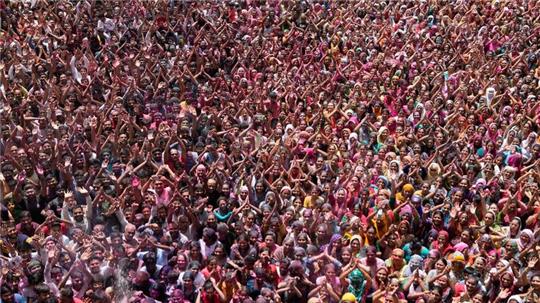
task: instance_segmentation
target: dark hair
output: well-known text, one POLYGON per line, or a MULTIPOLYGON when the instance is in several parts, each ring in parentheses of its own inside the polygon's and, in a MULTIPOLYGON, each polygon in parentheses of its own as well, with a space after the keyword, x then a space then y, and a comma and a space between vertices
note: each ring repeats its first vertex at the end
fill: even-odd
POLYGON ((194 276, 192 272, 190 271, 186 271, 183 276, 182 279, 182 280, 191 279, 192 281, 194 280, 194 276))
POLYGON ((410 249, 413 251, 418 250, 422 248, 422 245, 420 241, 416 238, 415 238, 410 245, 410 249))
POLYGON ((111 231, 110 237, 111 239, 114 238, 122 237, 122 234, 120 232, 114 231, 112 233, 111 231))
POLYGON ((97 275, 93 275, 92 283, 100 283, 105 284, 106 280, 104 276, 101 274, 95 274, 97 275))
POLYGON ((432 292, 436 292, 440 295, 442 296, 443 292, 443 288, 439 286, 435 285, 436 286, 433 286, 431 290, 432 292))
POLYGON ((42 282, 34 287, 35 292, 39 294, 40 293, 45 293, 50 292, 50 287, 42 282))
POLYGON ((92 260, 97 260, 101 262, 102 261, 101 258, 94 254, 91 256, 90 257, 88 261, 89 262, 94 261, 92 260))
POLYGON ((147 252, 143 257, 143 260, 145 263, 150 262, 154 262, 155 264, 156 259, 156 255, 155 253, 150 251, 151 252, 147 252))
POLYGON ((92 297, 91 296, 92 302, 99 302, 106 303, 110 302, 110 300, 104 290, 96 290, 98 291, 94 291, 92 297))
POLYGON ((440 258, 435 262, 441 261, 446 267, 448 264, 448 260, 445 258, 440 258))
POLYGON ((167 280, 177 281, 176 280, 178 279, 179 275, 178 271, 172 270, 167 273, 167 280))
POLYGON ((188 268, 189 269, 191 270, 192 268, 197 267, 198 267, 200 270, 201 266, 200 262, 196 261, 193 261, 189 263, 188 268))
POLYGON ((265 237, 270 236, 274 239, 272 240, 276 240, 276 234, 274 232, 270 231, 269 231, 265 234, 265 237))
POLYGON ((211 281, 210 280, 206 280, 203 286, 203 287, 205 291, 211 290, 213 287, 213 285, 211 281))
POLYGON ((20 216, 21 219, 27 217, 31 218, 31 215, 29 211, 21 211, 20 216))
POLYGON ((67 297, 72 298, 74 294, 72 288, 64 287, 60 289, 60 293, 61 297, 67 297))
POLYGON ((8 294, 12 294, 13 292, 11 288, 5 284, 0 287, 0 294, 3 295, 8 294))

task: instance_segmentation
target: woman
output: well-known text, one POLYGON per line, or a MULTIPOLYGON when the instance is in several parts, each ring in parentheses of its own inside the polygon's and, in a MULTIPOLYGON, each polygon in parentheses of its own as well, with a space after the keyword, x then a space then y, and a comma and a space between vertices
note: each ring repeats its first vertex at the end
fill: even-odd
POLYGON ((501 233, 502 230, 500 226, 496 222, 496 217, 497 219, 496 213, 492 210, 488 210, 484 216, 484 220, 480 223, 481 229, 480 227, 480 232, 486 234, 497 234, 501 233))
POLYGON ((495 301, 501 293, 504 293, 505 297, 504 299, 514 294, 515 292, 515 280, 514 276, 511 271, 503 271, 498 278, 499 279, 492 281, 493 285, 489 293, 489 297, 494 301, 491 302, 497 302, 495 301))
POLYGON ((503 227, 503 230, 506 236, 506 239, 513 240, 517 240, 519 237, 522 225, 522 223, 521 218, 517 217, 514 217, 510 222, 508 227, 503 227))
POLYGON ((176 257, 176 262, 174 265, 174 270, 180 273, 182 273, 187 270, 188 259, 186 255, 182 253, 179 252, 176 257))
POLYGON ((188 253, 188 258, 190 262, 193 261, 203 262, 204 258, 204 257, 201 251, 201 247, 199 242, 191 242, 188 253))
POLYGON ((449 234, 446 230, 442 230, 438 232, 437 240, 432 243, 431 248, 431 249, 435 249, 441 252, 442 255, 445 255, 450 252, 451 248, 449 234))
POLYGON ((363 245, 362 244, 363 241, 362 240, 361 236, 357 235, 355 235, 351 237, 350 242, 350 249, 352 256, 356 257, 358 256, 363 245))
MULTIPOLYGON (((316 285, 324 287, 325 284, 329 284, 332 290, 338 297, 343 291, 344 286, 337 275, 337 269, 335 265, 331 263, 324 265, 324 275, 317 278, 316 281, 316 285)), ((310 292, 310 296, 314 291, 316 288, 310 292)))
POLYGON ((248 256, 252 254, 256 254, 257 250, 255 246, 250 245, 248 236, 244 233, 242 233, 237 239, 235 244, 232 245, 231 250, 230 256, 229 256, 231 260, 243 260, 248 256))
POLYGON ((233 213, 229 208, 229 204, 225 198, 221 198, 218 202, 218 208, 216 208, 213 212, 216 218, 218 223, 223 222, 227 222, 232 215, 233 213))
POLYGON ((379 288, 375 294, 374 292, 373 298, 373 302, 376 303, 393 302, 406 303, 407 301, 404 292, 401 288, 401 282, 396 278, 392 278, 389 282, 388 286, 383 288, 379 288))
POLYGON ((201 264, 197 261, 193 261, 189 263, 186 271, 180 274, 178 279, 178 283, 185 283, 185 277, 187 276, 192 279, 191 280, 192 285, 197 289, 198 289, 203 286, 203 285, 205 281, 204 275, 202 274, 200 270, 201 268, 201 264))
POLYGON ((449 264, 446 258, 439 258, 435 263, 434 268, 430 270, 427 274, 425 278, 425 281, 428 286, 430 285, 434 282, 441 277, 446 275, 448 273, 448 269, 447 269, 449 264))
POLYGON ((379 290, 384 290, 388 283, 389 278, 388 275, 388 269, 385 267, 381 267, 377 269, 376 274, 373 280, 373 283, 367 294, 369 298, 374 298, 374 296, 377 292, 379 290))
POLYGON ((372 283, 372 280, 368 272, 361 267, 355 268, 356 266, 352 263, 348 265, 350 265, 350 269, 344 269, 344 270, 340 277, 346 286, 346 291, 356 296, 357 302, 364 302, 366 295, 367 290, 369 289, 372 283), (347 277, 349 278, 346 280, 342 278, 347 277))
POLYGON ((533 244, 534 235, 531 229, 523 229, 519 234, 519 238, 517 243, 518 245, 519 250, 521 251, 527 248, 531 245, 533 244))
POLYGON ((391 160, 393 161, 390 161, 388 169, 386 172, 386 177, 391 181, 397 181, 400 177, 402 173, 400 165, 400 162, 396 160, 391 160))
POLYGON ((408 265, 405 265, 405 266, 401 272, 400 280, 404 282, 402 283, 405 285, 409 284, 409 280, 414 276, 418 275, 419 278, 422 279, 426 276, 426 274, 423 269, 423 258, 419 255, 413 255, 409 261, 408 265))
POLYGON ((207 262, 207 266, 203 269, 201 271, 202 274, 206 280, 212 278, 216 281, 220 281, 222 277, 222 268, 218 263, 216 255, 212 255, 208 258, 207 262))

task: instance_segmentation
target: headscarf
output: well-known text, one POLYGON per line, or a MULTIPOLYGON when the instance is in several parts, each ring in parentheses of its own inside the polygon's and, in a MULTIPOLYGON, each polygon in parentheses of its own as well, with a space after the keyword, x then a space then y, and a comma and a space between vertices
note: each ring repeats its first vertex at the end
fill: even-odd
POLYGON ((383 126, 380 128, 379 129, 377 135, 377 143, 382 144, 384 144, 383 139, 381 138, 384 131, 389 131, 387 127, 383 126))
POLYGON ((515 301, 517 303, 521 303, 523 302, 522 298, 518 295, 514 295, 512 296, 508 299, 508 303, 514 303, 511 301, 515 301))
POLYGON ((481 188, 479 187, 484 187, 487 183, 487 181, 483 178, 479 178, 478 180, 477 178, 476 184, 475 182, 474 188, 478 190, 479 189, 481 188))
POLYGON ((457 251, 464 253, 463 252, 468 250, 469 249, 469 245, 463 242, 458 242, 460 243, 455 244, 453 248, 456 252, 457 251))
POLYGON ((275 198, 276 198, 276 196, 274 192, 270 191, 268 191, 265 196, 265 200, 269 200, 267 199, 272 196, 275 198))
POLYGON ((360 270, 356 269, 350 273, 348 277, 351 282, 348 287, 347 291, 351 293, 357 298, 362 298, 364 293, 365 289, 366 282, 363 274, 360 270), (360 285, 360 287, 358 288, 353 287, 353 284, 360 285), (352 282, 354 281, 355 283, 352 282))
POLYGON ((518 240, 518 246, 519 250, 523 250, 524 249, 532 243, 534 233, 529 229, 525 229, 521 231, 520 236, 518 240), (524 243, 521 239, 521 235, 523 234, 529 237, 529 241, 528 243, 524 243))
POLYGON ((407 204, 403 207, 401 209, 399 213, 399 216, 402 217, 406 214, 411 214, 412 216, 412 210, 411 206, 407 204))
POLYGON ((403 187, 403 191, 406 192, 404 191, 409 191, 414 192, 414 186, 411 184, 405 184, 403 187))
POLYGON ((400 176, 401 172, 401 166, 400 161, 396 160, 391 160, 393 161, 390 161, 388 166, 387 173, 388 178, 395 180, 400 176), (390 169, 390 167, 394 164, 396 164, 398 169, 397 170, 396 172, 392 172, 390 169))
POLYGON ((412 255, 409 261, 407 266, 404 268, 402 276, 404 277, 408 277, 412 275, 415 270, 417 269, 421 270, 423 267, 423 259, 420 255, 414 254, 416 255, 412 255))
POLYGON ((389 182, 388 178, 384 177, 386 176, 381 175, 377 177, 377 181, 380 180, 382 180, 384 182, 385 188, 389 188, 389 186, 390 182, 389 182))
POLYGON ((358 240, 361 246, 363 243, 362 239, 360 235, 354 235, 350 238, 350 242, 348 243, 352 243, 354 240, 358 240))
POLYGON ((342 236, 339 234, 333 234, 328 244, 322 245, 321 244, 320 251, 321 253, 325 251, 327 248, 332 246, 332 244, 339 243, 340 243, 342 236))
POLYGON ((286 131, 290 130, 294 131, 294 126, 291 124, 287 124, 284 131, 282 138, 284 140, 288 138, 289 136, 288 132, 286 131))
POLYGON ((404 202, 405 198, 404 194, 403 193, 407 191, 407 192, 411 192, 414 193, 414 186, 411 184, 406 184, 402 186, 402 191, 396 194, 396 200, 401 203, 402 202, 404 202))

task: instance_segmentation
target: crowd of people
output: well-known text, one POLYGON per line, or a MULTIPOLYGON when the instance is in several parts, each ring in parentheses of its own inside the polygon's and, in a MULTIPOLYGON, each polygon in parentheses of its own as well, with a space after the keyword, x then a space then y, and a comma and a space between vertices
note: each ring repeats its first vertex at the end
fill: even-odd
POLYGON ((286 0, 228 0, 18 1, 0 0, 0 207, 0 303, 109 302, 243 303, 247 302, 390 303, 526 303, 540 302, 540 196, 540 126, 540 2, 535 0, 384 0, 378 1, 286 0))

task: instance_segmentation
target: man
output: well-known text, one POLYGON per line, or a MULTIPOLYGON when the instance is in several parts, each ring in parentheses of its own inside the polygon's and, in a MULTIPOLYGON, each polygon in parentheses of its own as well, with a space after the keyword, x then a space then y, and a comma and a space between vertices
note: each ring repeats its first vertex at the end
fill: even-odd
POLYGON ((90 227, 89 223, 89 219, 92 218, 92 210, 93 212, 91 197, 85 189, 80 189, 79 191, 84 197, 87 205, 86 210, 80 205, 76 205, 74 199, 72 192, 66 192, 64 195, 64 202, 62 207, 61 218, 68 221, 72 222, 74 226, 88 232, 90 227))
POLYGON ((134 238, 136 231, 136 226, 132 224, 127 224, 124 230, 124 236, 123 238, 124 242, 124 246, 127 246, 136 247, 139 243, 135 237, 134 238))
POLYGON ((72 289, 67 287, 65 287, 60 290, 60 303, 83 303, 83 301, 79 299, 74 297, 74 294, 72 289))
MULTIPOLYGON (((6 241, 5 245, 0 246, 0 250, 7 248, 6 244, 7 245, 11 246, 14 248, 18 251, 20 251, 21 247, 28 241, 26 240, 30 241, 28 236, 20 232, 18 232, 15 226, 8 226, 7 229, 6 236, 2 241, 6 241)), ((8 253, 10 252, 6 252, 6 256, 8 253)))
POLYGON ((388 269, 389 269, 389 273, 391 273, 395 272, 400 273, 403 268, 406 264, 404 260, 404 252, 401 248, 396 248, 392 250, 390 258, 386 259, 385 264, 388 269))
POLYGON ((39 224, 35 222, 32 222, 32 218, 30 213, 27 211, 23 211, 20 215, 20 223, 16 225, 16 227, 17 231, 29 237, 32 237, 37 230, 39 224))
POLYGON ((7 285, 2 285, 0 288, 0 303, 26 303, 26 299, 20 294, 16 293, 7 285))
POLYGON ((39 292, 44 292, 47 290, 37 286, 41 285, 42 287, 44 280, 44 269, 42 265, 39 261, 35 260, 31 260, 27 265, 25 270, 25 274, 27 278, 27 283, 23 289, 22 294, 27 298, 31 298, 37 300, 40 294, 39 292))
POLYGON ((133 289, 136 291, 142 291, 146 296, 150 296, 150 290, 155 283, 151 278, 151 277, 149 273, 145 271, 138 271, 135 275, 132 280, 133 289))
POLYGON ((23 188, 24 190, 24 194, 22 198, 15 192, 14 196, 16 203, 16 207, 27 211, 31 214, 32 221, 36 222, 40 224, 44 222, 46 218, 43 212, 47 207, 47 203, 45 202, 43 197, 37 195, 36 188, 31 184, 27 184, 23 188))
POLYGON ((101 257, 96 254, 95 254, 90 257, 90 258, 88 262, 88 266, 89 274, 94 278, 96 278, 99 274, 99 276, 103 276, 103 278, 106 282, 111 277, 112 277, 114 273, 113 268, 107 265, 105 265, 104 266, 102 257, 101 257))
POLYGON ((37 297, 35 301, 32 300, 32 302, 41 303, 47 303, 51 302, 51 299, 55 300, 52 302, 56 302, 56 301, 52 295, 50 287, 47 284, 41 283, 34 288, 37 295, 37 297))

